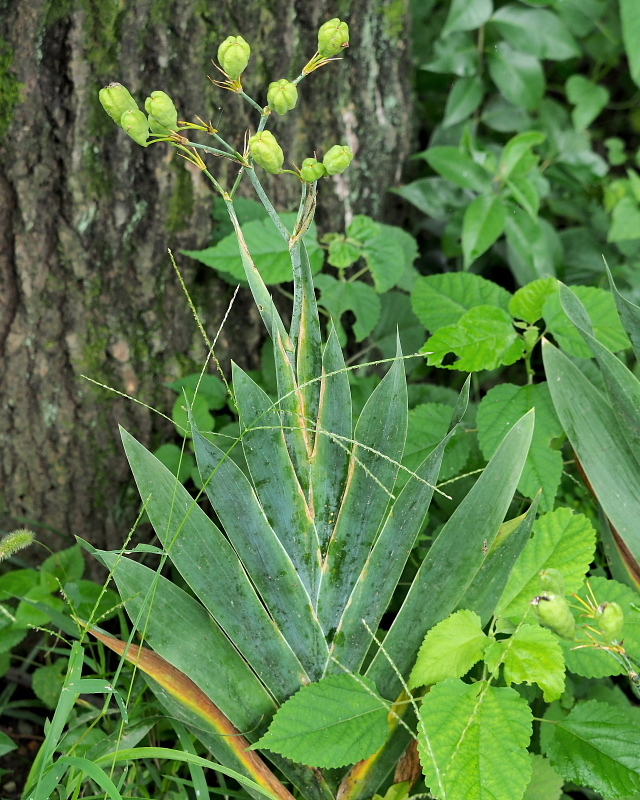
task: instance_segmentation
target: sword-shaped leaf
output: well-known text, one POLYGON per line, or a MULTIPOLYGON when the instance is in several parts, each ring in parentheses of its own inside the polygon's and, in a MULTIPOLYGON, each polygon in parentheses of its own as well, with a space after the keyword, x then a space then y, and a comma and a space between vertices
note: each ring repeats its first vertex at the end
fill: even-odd
POLYGON ((621 556, 629 565, 629 573, 640 576, 640 533, 637 522, 640 517, 640 469, 629 447, 627 433, 620 428, 613 408, 580 370, 560 351, 547 342, 543 342, 543 358, 553 401, 560 420, 591 487, 620 542, 619 549, 621 556))
POLYGON ((610 286, 622 324, 631 341, 633 350, 637 360, 640 360, 640 307, 630 301, 621 295, 616 287, 611 274, 607 266, 607 272, 610 286))
POLYGON ((533 410, 523 416, 508 433, 480 477, 446 523, 423 561, 404 602, 384 640, 386 655, 379 651, 366 673, 374 680, 382 695, 390 699, 398 695, 402 687, 387 659, 387 655, 403 675, 408 675, 419 647, 428 630, 458 607, 460 602, 487 560, 491 548, 510 505, 527 456, 533 431, 534 418, 533 410))
MULTIPOLYGON (((133 644, 128 644, 97 629, 91 629, 92 635, 112 650, 122 656, 151 678, 150 685, 171 716, 186 724, 202 739, 205 734, 207 747, 224 765, 236 770, 253 780, 261 787, 282 800, 293 800, 291 793, 276 777, 256 753, 248 749, 251 744, 200 688, 185 674, 153 651, 133 644)), ((254 797, 261 797, 258 793, 247 787, 254 797)))
POLYGON ((310 599, 286 551, 271 527, 248 479, 239 467, 221 450, 202 436, 192 422, 193 441, 198 466, 205 490, 235 550, 279 628, 305 668, 312 682, 319 679, 328 653, 327 645, 310 599))
POLYGON ((329 541, 337 518, 346 481, 352 433, 351 393, 343 355, 335 329, 332 325, 323 355, 316 437, 311 460, 311 493, 316 528, 323 554, 329 541))
POLYGON ((395 501, 371 552, 359 576, 348 603, 340 620, 331 646, 331 656, 337 660, 327 665, 327 674, 339 673, 343 666, 357 673, 371 644, 371 632, 376 630, 396 588, 416 539, 423 527, 441 465, 445 447, 452 434, 453 430, 422 463, 411 477, 395 501))
POLYGON ((292 321, 291 338, 296 347, 296 370, 301 394, 303 414, 307 420, 315 421, 318 413, 320 386, 318 380, 322 367, 322 345, 318 312, 308 254, 304 242, 299 238, 291 248, 294 279, 294 307, 292 321), (294 330, 295 319, 299 320, 298 331, 294 330))
POLYGON ((332 638, 348 599, 367 558, 383 521, 392 496, 392 491, 405 444, 408 412, 405 370, 398 346, 398 357, 387 374, 369 398, 356 425, 352 452, 345 491, 339 515, 329 544, 323 567, 318 605, 318 613, 325 632, 332 638))
POLYGON ((234 365, 233 376, 236 403, 240 419, 243 447, 257 497, 272 528, 288 553, 310 596, 314 598, 320 566, 320 553, 318 540, 313 521, 306 499, 294 470, 284 437, 280 416, 267 394, 254 383, 241 369, 234 365))
POLYGON ((308 679, 302 666, 262 604, 230 543, 169 470, 165 467, 147 450, 123 429, 122 437, 126 453, 148 515, 159 538, 172 561, 187 583, 254 669, 266 686, 279 701, 284 700, 308 679))

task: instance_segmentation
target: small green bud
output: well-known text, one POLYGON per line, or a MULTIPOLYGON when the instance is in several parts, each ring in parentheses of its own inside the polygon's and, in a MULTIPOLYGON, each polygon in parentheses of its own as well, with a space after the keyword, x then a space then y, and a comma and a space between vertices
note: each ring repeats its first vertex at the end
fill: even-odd
POLYGON ((147 118, 143 112, 139 110, 131 110, 124 113, 121 120, 121 126, 132 139, 142 146, 146 146, 149 133, 149 123, 147 118))
POLYGON ((249 146, 250 152, 255 162, 272 174, 277 174, 281 172, 284 161, 284 155, 282 150, 272 133, 268 131, 263 131, 260 133, 256 134, 249 139, 249 146))
POLYGON ((548 591, 558 595, 564 596, 566 593, 566 586, 564 576, 558 569, 553 568, 549 568, 539 573, 539 580, 540 586, 543 591, 548 591))
POLYGON ((616 602, 602 603, 598 608, 596 614, 596 619, 598 628, 605 642, 612 642, 619 639, 621 634, 624 621, 624 614, 620 606, 616 602))
POLYGON ((138 110, 138 105, 128 90, 121 83, 113 82, 99 91, 99 100, 104 109, 115 122, 120 126, 122 115, 127 111, 134 110, 138 110))
POLYGON ((305 159, 302 163, 300 171, 301 179, 307 182, 313 182, 321 178, 327 174, 324 164, 318 161, 317 159, 311 157, 305 159))
POLYGON ((572 640, 575 636, 575 620, 567 602, 563 596, 549 593, 546 593, 537 597, 532 600, 540 624, 548 628, 562 638, 572 640))
POLYGON ((230 79, 237 80, 247 66, 250 56, 251 50, 249 44, 240 36, 230 36, 219 46, 218 53, 218 60, 221 66, 230 79))
POLYGON ((323 164, 328 175, 335 175, 343 172, 349 165, 354 157, 350 147, 346 145, 335 145, 328 150, 323 159, 323 164))
POLYGON ((321 56, 328 58, 336 55, 349 45, 349 29, 347 23, 337 18, 333 18, 321 26, 318 32, 318 51, 321 56))
POLYGON ((280 115, 283 115, 294 108, 298 99, 298 92, 295 83, 282 79, 269 84, 267 95, 267 100, 270 107, 280 115))
POLYGON ((178 126, 178 118, 177 111, 173 102, 169 96, 163 91, 155 91, 145 100, 145 109, 150 118, 149 121, 170 130, 176 130, 178 126))
POLYGON ((0 541, 0 561, 11 556, 20 550, 25 548, 32 544, 35 538, 35 533, 28 529, 18 529, 4 536, 0 541))

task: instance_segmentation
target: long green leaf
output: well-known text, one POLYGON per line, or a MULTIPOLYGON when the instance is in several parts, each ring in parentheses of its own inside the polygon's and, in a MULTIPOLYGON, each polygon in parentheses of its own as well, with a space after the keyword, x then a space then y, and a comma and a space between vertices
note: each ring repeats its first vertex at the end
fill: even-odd
POLYGON ((316 527, 322 552, 326 551, 338 514, 347 476, 350 442, 352 435, 351 393, 342 350, 339 344, 335 329, 332 325, 324 351, 316 436, 311 461, 310 484, 316 527))
POLYGON ((382 695, 390 699, 397 697, 402 687, 393 668, 388 661, 388 656, 404 676, 408 675, 419 647, 427 631, 455 609, 484 565, 511 502, 526 459, 533 432, 534 416, 531 410, 510 430, 478 480, 444 526, 421 565, 403 604, 384 640, 386 654, 378 652, 366 674, 373 679, 382 695))
POLYGON ((261 725, 276 711, 276 705, 257 677, 222 631, 216 622, 201 604, 173 583, 142 564, 113 552, 95 551, 96 556, 111 571, 127 611, 145 642, 160 656, 177 669, 186 674, 240 730, 251 730, 261 725))
POLYGON ((243 448, 257 496, 271 526, 287 552, 311 597, 315 597, 320 565, 320 549, 317 535, 307 501, 297 478, 285 441, 280 416, 270 399, 241 369, 234 365, 233 376, 236 402, 240 418, 243 448))
POLYGON ((344 497, 323 566, 318 606, 318 612, 325 633, 332 634, 336 629, 351 592, 368 556, 379 530, 388 506, 405 444, 408 414, 406 381, 404 366, 398 345, 398 358, 368 400, 360 416, 354 434, 355 444, 352 451, 344 497))
POLYGON ((616 287, 611 274, 607 266, 607 273, 611 291, 615 301, 617 310, 624 328, 630 339, 636 359, 640 361, 640 308, 620 294, 616 287))
POLYGON ((179 572, 234 644, 248 661, 277 700, 282 701, 307 680, 305 671, 261 602, 230 543, 172 474, 148 451, 123 429, 122 436, 125 450, 148 515, 159 538, 179 572))
POLYGON ((628 446, 626 433, 620 428, 615 413, 607 401, 568 357, 547 342, 543 342, 543 358, 553 401, 560 420, 591 487, 624 548, 621 552, 631 571, 640 581, 640 531, 637 522, 640 517, 640 469, 628 446))
POLYGON ((279 628, 305 668, 312 681, 320 679, 322 666, 326 660, 328 649, 310 598, 285 549, 271 527, 248 479, 239 467, 222 451, 200 434, 192 423, 193 442, 199 470, 207 494, 233 546, 279 628))
POLYGON ((503 592, 514 565, 529 539, 537 513, 540 495, 539 494, 526 513, 519 517, 504 523, 487 555, 487 559, 458 604, 459 608, 474 611, 480 616, 483 626, 487 624, 503 592))
POLYGON ((560 291, 561 304, 569 317, 593 352, 601 370, 610 403, 621 429, 628 438, 629 449, 640 465, 640 382, 621 360, 595 338, 590 318, 586 309, 578 297, 567 286, 561 286, 560 291))
POLYGON ((359 576, 345 610, 339 622, 331 647, 331 655, 336 661, 327 665, 327 674, 342 672, 342 666, 356 673, 360 668, 371 643, 371 631, 376 631, 400 579, 408 558, 418 536, 423 527, 440 469, 445 448, 452 435, 452 430, 422 463, 411 477, 395 501, 372 550, 359 576))

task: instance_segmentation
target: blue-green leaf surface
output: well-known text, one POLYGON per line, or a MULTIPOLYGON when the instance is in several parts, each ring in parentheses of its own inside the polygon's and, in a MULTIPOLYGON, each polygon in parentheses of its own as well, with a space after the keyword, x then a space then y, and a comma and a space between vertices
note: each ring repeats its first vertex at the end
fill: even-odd
POLYGON ((123 444, 143 502, 157 535, 178 571, 277 699, 288 697, 306 677, 304 669, 263 606, 230 543, 172 474, 148 450, 122 429, 123 444))
POLYGON ((406 381, 403 360, 399 357, 369 398, 356 425, 352 452, 345 491, 339 515, 329 545, 323 566, 318 605, 318 612, 325 633, 335 631, 350 594, 370 551, 385 515, 390 500, 405 442, 408 414, 406 381))
MULTIPOLYGON (((445 524, 424 560, 404 602, 384 640, 385 650, 403 675, 408 675, 419 647, 428 630, 454 610, 484 564, 509 507, 524 465, 533 432, 534 412, 528 412, 509 432, 476 483, 445 524)), ((385 655, 378 652, 367 672, 383 695, 390 699, 398 696, 401 686, 385 655)))

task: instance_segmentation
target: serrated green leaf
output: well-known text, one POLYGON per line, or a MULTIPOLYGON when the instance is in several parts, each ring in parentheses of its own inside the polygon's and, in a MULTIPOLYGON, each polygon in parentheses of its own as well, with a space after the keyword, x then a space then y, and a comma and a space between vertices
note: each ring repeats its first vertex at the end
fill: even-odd
POLYGON ((362 255, 362 248, 344 240, 345 239, 341 237, 332 240, 329 244, 328 256, 327 260, 330 265, 342 269, 347 268, 356 262, 362 255))
POLYGON ((506 215, 506 211, 503 201, 497 195, 483 194, 476 198, 467 208, 463 217, 462 236, 462 245, 465 270, 478 258, 500 237, 504 230, 506 215))
POLYGON ((544 303, 549 295, 558 291, 558 282, 554 277, 537 279, 536 280, 522 287, 516 291, 509 303, 509 311, 515 318, 524 320, 532 324, 539 320, 542 316, 544 303))
MULTIPOLYGON (((266 284, 271 285, 293 280, 292 268, 288 245, 269 217, 258 220, 254 220, 243 225, 242 230, 248 247, 257 268, 266 284)), ((227 275, 231 275, 235 281, 246 282, 246 275, 242 262, 236 233, 231 233, 213 247, 198 251, 185 250, 181 252, 227 275)), ((316 225, 312 222, 303 240, 308 250, 313 273, 321 269, 324 258, 324 252, 318 243, 316 225)), ((293 213, 280 214, 283 224, 291 230, 295 224, 297 215, 293 213)))
POLYGON ((565 681, 565 666, 563 653, 556 636, 550 631, 536 624, 524 624, 508 639, 494 642, 486 651, 485 661, 490 671, 495 673, 499 665, 503 665, 505 681, 507 685, 524 683, 529 684, 535 683, 543 690, 545 703, 558 699, 564 691, 565 681))
POLYGON ((330 312, 342 345, 347 340, 340 321, 343 314, 347 311, 352 311, 355 316, 356 320, 353 326, 353 331, 357 341, 361 341, 371 333, 378 321, 381 311, 381 302, 374 289, 361 281, 339 281, 326 273, 316 276, 315 282, 321 293, 318 304, 330 312))
POLYGON ((539 754, 529 753, 532 765, 532 775, 531 780, 523 796, 522 800, 559 800, 564 782, 562 776, 553 768, 548 760, 539 754))
POLYGON ((458 147, 445 145, 432 147, 417 155, 426 160, 435 171, 458 186, 478 192, 483 192, 489 190, 491 182, 491 176, 489 172, 476 162, 466 153, 458 147))
MULTIPOLYGON (((409 412, 407 440, 402 462, 407 469, 414 470, 437 445, 448 431, 453 412, 453 407, 435 403, 419 404, 409 412)), ((452 437, 446 448, 439 476, 439 480, 446 480, 459 472, 467 461, 471 450, 471 436, 462 431, 452 437)), ((397 486, 403 487, 410 477, 408 473, 400 471, 397 486)))
POLYGON ((363 254, 374 281, 375 289, 379 294, 389 291, 401 278, 408 266, 412 265, 417 255, 417 246, 413 237, 407 232, 396 226, 379 224, 376 235, 366 239, 363 248, 363 254))
POLYGON ((473 273, 461 272, 449 272, 417 278, 411 296, 412 306, 415 314, 427 329, 433 332, 445 326, 455 324, 469 309, 482 305, 492 305, 507 310, 511 296, 504 288, 473 273))
POLYGON ((459 78, 454 84, 447 99, 444 119, 441 125, 445 128, 457 124, 468 118, 479 106, 484 96, 484 85, 482 80, 479 76, 475 76, 459 78))
MULTIPOLYGON (((640 658, 640 611, 637 610, 639 597, 634 590, 614 580, 608 580, 597 576, 589 578, 589 584, 598 602, 617 602, 624 612, 624 622, 620 639, 629 655, 636 659, 640 658)), ((602 678, 608 676, 625 674, 625 668, 608 653, 593 647, 572 649, 577 645, 594 641, 578 629, 575 643, 560 642, 563 648, 568 670, 589 678, 602 678)), ((584 612, 584 608, 573 608, 577 624, 590 624, 597 627, 593 621, 581 616, 584 612)), ((584 599, 591 597, 584 585, 577 594, 584 599)), ((594 634, 593 638, 597 641, 602 641, 598 635, 594 634)), ((579 605, 576 601, 575 606, 579 605)))
POLYGON ((512 384, 500 384, 489 391, 479 405, 477 419, 479 444, 486 459, 491 456, 506 433, 525 412, 532 408, 536 408, 536 421, 532 443, 518 489, 526 496, 533 499, 539 490, 543 489, 542 510, 551 510, 560 481, 562 470, 562 454, 550 448, 551 440, 562 435, 563 431, 554 409, 547 383, 519 387, 512 384))
POLYGON ((581 514, 574 514, 570 508, 559 508, 541 517, 534 523, 534 535, 525 547, 512 572, 496 610, 496 614, 508 617, 518 617, 524 615, 531 600, 541 592, 538 577, 540 571, 549 568, 559 569, 565 579, 568 593, 577 591, 583 583, 585 574, 594 556, 596 540, 595 531, 586 517, 581 514))
POLYGON ((587 78, 583 75, 575 74, 568 79, 565 86, 568 100, 575 106, 572 112, 572 121, 575 128, 579 130, 585 130, 594 121, 609 102, 610 93, 604 86, 600 86, 587 78))
POLYGON ((49 709, 55 708, 65 680, 65 671, 67 664, 67 659, 58 659, 52 664, 37 668, 32 674, 32 688, 34 693, 44 704, 49 709))
POLYGON ((462 316, 456 324, 443 327, 428 339, 421 351, 427 354, 427 364, 436 366, 470 372, 486 369, 494 369, 498 366, 512 364, 520 358, 524 351, 524 343, 514 330, 510 316, 499 307, 482 305, 471 309, 462 316), (443 360, 450 352, 459 358, 452 364, 443 364, 443 360))
POLYGON ((513 49, 505 42, 499 42, 490 52, 488 58, 489 71, 492 79, 505 99, 517 106, 530 110, 535 110, 539 105, 545 92, 545 79, 543 70, 539 60, 534 56, 513 49))
MULTIPOLYGON (((610 293, 600 288, 588 286, 576 286, 572 289, 585 307, 592 322, 595 338, 611 351, 616 352, 629 348, 630 342, 617 315, 614 298, 610 293)), ((562 308, 559 294, 551 294, 543 305, 543 315, 548 328, 563 349, 572 355, 582 358, 591 358, 593 354, 562 308)))
POLYGON ((433 627, 427 634, 418 653, 417 659, 410 676, 408 686, 412 688, 434 684, 448 678, 461 678, 481 659, 490 640, 483 631, 480 617, 472 611, 463 609, 454 613, 433 627))
POLYGON ((185 389, 186 398, 182 393, 176 398, 172 410, 172 420, 178 432, 182 436, 191 437, 191 427, 189 421, 189 407, 200 430, 208 432, 213 431, 215 424, 215 420, 209 411, 208 401, 201 395, 193 397, 193 390, 185 389))
POLYGON ((511 2, 498 10, 491 19, 491 23, 496 26, 504 38, 515 50, 535 56, 541 59, 566 60, 580 55, 580 50, 573 36, 563 21, 554 13, 545 9, 528 9, 511 2))
POLYGON ((553 725, 553 734, 545 752, 554 766, 559 770, 566 780, 589 787, 615 798, 620 798, 640 789, 640 728, 632 723, 626 715, 607 704, 592 700, 577 704, 567 716, 553 725))
POLYGON ((315 767, 336 768, 352 764, 370 755, 383 745, 388 733, 388 708, 377 694, 374 684, 368 679, 347 674, 328 677, 302 688, 278 710, 267 732, 251 749, 268 749, 300 763, 315 767))
POLYGON ((490 18, 493 11, 493 7, 492 0, 452 0, 448 15, 441 36, 445 36, 458 31, 464 31, 476 29, 485 23, 490 18))
POLYGON ((522 795, 531 777, 531 763, 526 749, 531 735, 531 712, 525 699, 511 688, 495 688, 482 681, 469 685, 458 679, 448 679, 433 687, 422 702, 418 734, 418 747, 427 785, 432 795, 440 800, 511 800, 522 795))

